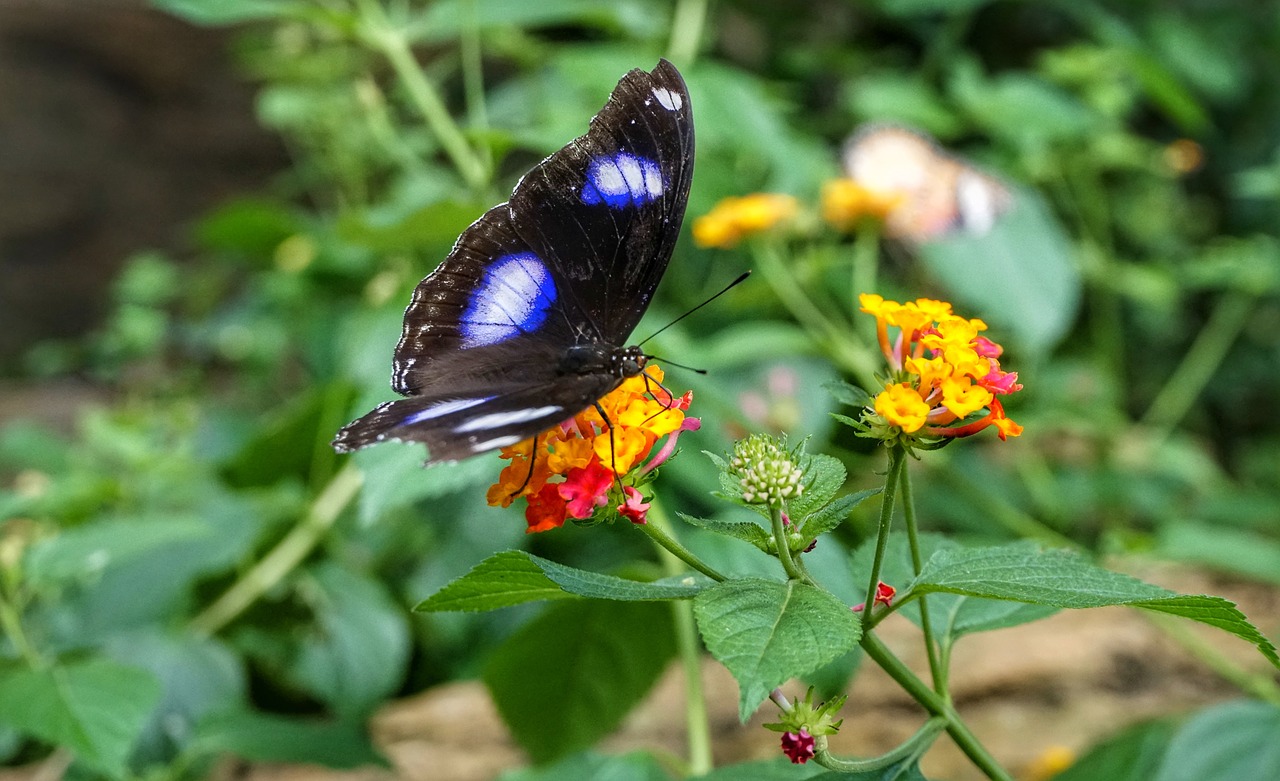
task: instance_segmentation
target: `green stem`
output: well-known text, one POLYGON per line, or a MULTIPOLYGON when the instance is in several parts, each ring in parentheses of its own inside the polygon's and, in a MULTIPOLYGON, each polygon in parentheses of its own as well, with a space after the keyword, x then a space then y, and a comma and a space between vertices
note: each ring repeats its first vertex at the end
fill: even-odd
POLYGON ((361 30, 363 37, 386 58, 405 87, 409 96, 465 182, 474 192, 482 191, 488 181, 489 172, 480 158, 471 148, 434 86, 426 79, 420 66, 413 54, 408 41, 401 31, 393 27, 377 0, 356 0, 361 19, 361 30))
POLYGON ((799 324, 807 330, 815 340, 824 345, 833 360, 849 371, 862 386, 868 388, 876 386, 875 373, 878 363, 873 356, 879 354, 877 349, 874 353, 858 340, 852 328, 832 322, 817 304, 808 297, 785 267, 775 248, 764 241, 753 241, 752 245, 757 266, 777 297, 799 324))
MULTIPOLYGON (((900 471, 899 479, 904 515, 913 567, 913 573, 918 576, 922 569, 923 561, 919 540, 917 517, 915 513, 909 473, 909 469, 904 466, 900 471)), ((927 656, 935 691, 946 697, 946 672, 940 663, 937 645, 931 623, 927 595, 921 594, 919 605, 923 638, 926 646, 927 656)))
POLYGON ((894 446, 890 449, 888 468, 882 499, 875 550, 862 613, 862 624, 864 632, 869 631, 883 560, 888 541, 897 489, 900 482, 900 476, 905 467, 905 449, 900 446, 894 446))
POLYGON ((925 722, 914 735, 897 747, 877 757, 863 760, 841 759, 829 753, 827 746, 828 740, 826 736, 815 736, 815 761, 828 769, 844 773, 864 773, 884 769, 902 760, 922 755, 946 726, 947 720, 942 717, 934 717, 925 722))
MULTIPOLYGON (((704 775, 714 769, 708 709, 702 684, 701 665, 701 650, 690 600, 673 600, 671 604, 678 652, 684 673, 686 726, 689 757, 686 775, 693 777, 704 775)), ((686 573, 680 563, 685 560, 679 557, 668 548, 660 546, 659 553, 664 571, 671 576, 679 576, 686 573)), ((651 502, 645 526, 660 526, 664 537, 672 539, 666 531, 671 522, 656 500, 651 502)))
POLYGON ((865 652, 911 696, 931 713, 947 720, 947 730, 957 745, 979 769, 994 781, 1013 781, 1012 777, 1004 770, 981 744, 949 703, 911 672, 879 639, 874 633, 864 633, 860 643, 865 652))
POLYGON ((190 629, 197 634, 210 635, 217 633, 294 570, 316 546, 357 493, 363 482, 363 474, 350 462, 336 474, 311 504, 302 520, 265 556, 242 576, 214 602, 191 621, 190 629))
POLYGON ((1230 348, 1243 330, 1255 306, 1255 296, 1235 291, 1221 299, 1181 362, 1156 396, 1140 422, 1149 427, 1155 440, 1150 446, 1157 447, 1175 425, 1185 416, 1224 360, 1230 348))
MULTIPOLYGON (((480 39, 480 30, 477 18, 477 4, 479 0, 467 0, 465 7, 466 20, 461 31, 460 42, 460 50, 468 119, 471 126, 477 131, 483 133, 489 128, 483 78, 483 52, 480 39)), ((483 145, 478 152, 485 171, 492 171, 492 149, 487 145, 483 145)))
POLYGON ((806 580, 793 559, 786 532, 786 528, 783 524, 781 506, 770 506, 772 530, 776 545, 778 558, 789 579, 800 581, 806 580))
POLYGON ((668 47, 668 58, 682 66, 692 65, 697 55, 706 19, 708 4, 707 0, 679 0, 673 13, 671 35, 668 47))
POLYGON ((643 524, 632 524, 660 547, 695 570, 718 582, 724 582, 726 577, 704 562, 667 532, 670 527, 670 520, 654 497, 646 517, 650 521, 643 524))
POLYGON ((3 595, 0 599, 0 625, 5 635, 29 666, 33 669, 43 669, 44 661, 29 641, 23 628, 20 612, 15 601, 3 595))

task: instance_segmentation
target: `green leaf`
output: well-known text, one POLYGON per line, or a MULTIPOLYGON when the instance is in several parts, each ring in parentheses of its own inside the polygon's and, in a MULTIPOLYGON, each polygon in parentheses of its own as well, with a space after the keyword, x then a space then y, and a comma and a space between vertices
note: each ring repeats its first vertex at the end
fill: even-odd
POLYGON ((53 537, 39 541, 28 550, 25 561, 26 575, 33 584, 52 584, 91 578, 110 568, 119 566, 143 557, 155 550, 179 542, 196 542, 213 536, 213 528, 197 518, 168 516, 153 520, 99 520, 92 524, 65 530, 53 537))
POLYGON ((826 769, 815 764, 795 765, 784 758, 756 761, 718 767, 708 774, 697 777, 698 781, 793 781, 797 779, 811 779, 826 773, 826 769))
POLYGON ((302 641, 298 656, 289 673, 302 687, 330 706, 340 716, 358 716, 366 713, 399 688, 405 676, 410 652, 410 639, 403 609, 378 582, 352 573, 331 562, 324 562, 313 568, 299 584, 299 591, 315 613, 315 623, 302 641))
POLYGON ((1157 720, 1131 727, 1097 745, 1067 769, 1053 776, 1053 781, 1095 781, 1100 778, 1109 781, 1149 781, 1154 778, 1174 731, 1175 724, 1168 720, 1157 720))
POLYGON ((676 651, 670 608, 662 604, 583 601, 551 605, 543 614, 519 630, 492 654, 482 676, 513 735, 536 762, 547 762, 589 746, 613 730, 636 703, 647 693, 676 651))
POLYGON ((1171 520, 1161 524, 1157 532, 1157 549, 1161 556, 1176 560, 1210 566, 1226 571, 1245 575, 1269 583, 1280 584, 1280 544, 1272 538, 1250 530, 1228 528, 1219 523, 1213 525, 1182 520, 1171 520))
POLYGON ((1180 616, 1218 627, 1252 643, 1276 666, 1280 665, 1275 646, 1250 623, 1234 604, 1220 597, 1201 595, 1180 595, 1132 577, 1100 568, 1074 552, 1056 550, 1042 550, 1030 542, 990 548, 940 550, 926 561, 920 575, 910 588, 919 593, 943 592, 1045 605, 1061 608, 1085 608, 1118 605, 1126 605, 1180 616))
POLYGON ((759 526, 749 521, 729 521, 705 519, 677 512, 681 518, 692 525, 720 534, 750 543, 763 551, 768 551, 772 536, 759 526))
POLYGON ((87 764, 114 777, 125 776, 127 759, 133 745, 161 694, 160 685, 150 673, 102 660, 91 660, 42 670, 14 669, 0 670, 0 721, 52 744, 65 747, 87 764))
POLYGON ((884 490, 881 486, 841 497, 823 508, 805 518, 800 527, 804 535, 809 538, 814 538, 837 527, 846 520, 852 509, 866 499, 879 494, 884 490))
POLYGON ((993 334, 1009 333, 1020 346, 1031 351, 1045 350, 1060 342, 1075 321, 1082 293, 1082 283, 1070 241, 1040 197, 1028 191, 1014 189, 1012 209, 981 236, 961 232, 920 245, 919 258, 957 301, 980 312, 993 325, 993 334))
POLYGON ((719 583, 699 594, 694 601, 695 618, 709 651, 733 674, 740 687, 739 716, 744 722, 771 690, 791 678, 805 675, 850 649, 860 637, 860 627, 849 607, 829 593, 802 583, 790 582, 784 583, 752 578, 719 583))
POLYGON ((797 522, 829 503, 843 486, 848 474, 839 459, 829 455, 802 453, 797 464, 802 470, 806 478, 803 491, 796 497, 787 502, 787 510, 793 521, 797 522))
POLYGON ((896 763, 889 767, 877 770, 849 773, 834 771, 813 777, 815 781, 928 781, 919 768, 915 759, 896 763))
POLYGON ((649 582, 637 581, 575 569, 520 551, 504 551, 492 556, 418 605, 415 609, 424 612, 466 611, 470 612, 491 610, 532 601, 566 599, 576 596, 619 601, 649 601, 691 598, 704 589, 709 581, 699 576, 688 576, 649 582))
POLYGON ((1280 709, 1275 704, 1253 701, 1237 701, 1213 707, 1195 716, 1182 727, 1172 739, 1154 781, 1241 781, 1245 779, 1280 779, 1280 709))
POLYGON ((499 777, 499 781, 670 781, 670 777, 650 753, 638 751, 618 756, 610 756, 587 752, 574 755, 544 767, 522 769, 508 772, 499 777))
POLYGON ((367 765, 386 764, 372 744, 362 724, 314 720, 303 720, 246 711, 220 712, 203 719, 197 727, 194 743, 195 751, 211 755, 228 753, 252 761, 320 764, 332 768, 351 768, 367 765))
POLYGON ((841 403, 856 408, 866 407, 872 403, 872 396, 862 388, 843 381, 837 380, 824 383, 822 387, 828 390, 835 399, 841 403))

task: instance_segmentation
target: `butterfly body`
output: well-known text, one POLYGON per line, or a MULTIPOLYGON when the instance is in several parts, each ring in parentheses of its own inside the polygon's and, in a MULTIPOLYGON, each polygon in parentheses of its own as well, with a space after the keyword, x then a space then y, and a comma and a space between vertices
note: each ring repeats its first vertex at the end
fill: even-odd
POLYGON ((463 232, 445 260, 416 287, 405 313, 403 330, 393 358, 392 389, 405 398, 384 403, 340 431, 332 444, 341 453, 388 439, 426 443, 430 462, 453 460, 515 444, 578 414, 627 379, 642 373, 646 358, 640 348, 621 346, 647 308, 678 238, 692 177, 693 129, 687 88, 675 67, 664 60, 651 73, 636 69, 624 76, 586 133, 538 164, 518 182, 509 201, 492 208, 463 232))

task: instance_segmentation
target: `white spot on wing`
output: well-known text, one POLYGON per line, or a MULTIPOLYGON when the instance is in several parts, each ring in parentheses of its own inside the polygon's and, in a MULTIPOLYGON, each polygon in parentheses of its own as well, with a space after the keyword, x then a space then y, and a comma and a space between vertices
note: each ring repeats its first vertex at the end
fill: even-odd
POLYGON ((482 430, 487 430, 527 422, 538 419, 562 410, 562 407, 555 405, 542 406, 544 407, 528 408, 505 412, 498 412, 480 416, 472 419, 455 428, 454 432, 459 434, 482 430))
POLYGON ((521 436, 515 435, 509 435, 471 444, 470 446, 473 453, 480 453, 488 450, 510 446, 522 440, 521 436))
POLYGON ((594 158, 587 170, 588 187, 582 192, 582 200, 589 204, 604 203, 614 208, 621 208, 635 204, 643 204, 661 197, 665 189, 661 169, 655 161, 625 152, 619 152, 611 157, 594 158))
POLYGON ((670 111, 675 111, 681 109, 683 105, 683 96, 666 88, 660 87, 655 87, 652 91, 660 104, 666 109, 670 111))
POLYGON ((504 257, 485 271, 479 287, 472 293, 470 302, 462 317, 461 326, 462 348, 494 344, 513 337, 524 331, 531 331, 543 322, 556 297, 555 285, 547 269, 535 254, 525 252, 504 257))
POLYGON ((401 425, 410 425, 439 417, 475 406, 487 401, 493 397, 485 397, 483 398, 450 400, 433 405, 409 416, 402 421, 401 425))

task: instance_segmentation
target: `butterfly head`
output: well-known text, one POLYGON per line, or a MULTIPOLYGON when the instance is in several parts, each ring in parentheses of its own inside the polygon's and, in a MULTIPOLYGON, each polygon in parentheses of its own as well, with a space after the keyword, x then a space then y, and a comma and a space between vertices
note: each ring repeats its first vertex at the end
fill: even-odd
POLYGON ((559 369, 561 374, 605 374, 621 379, 638 376, 646 365, 648 358, 639 346, 619 348, 599 343, 589 343, 572 346, 566 350, 560 363, 559 369))

